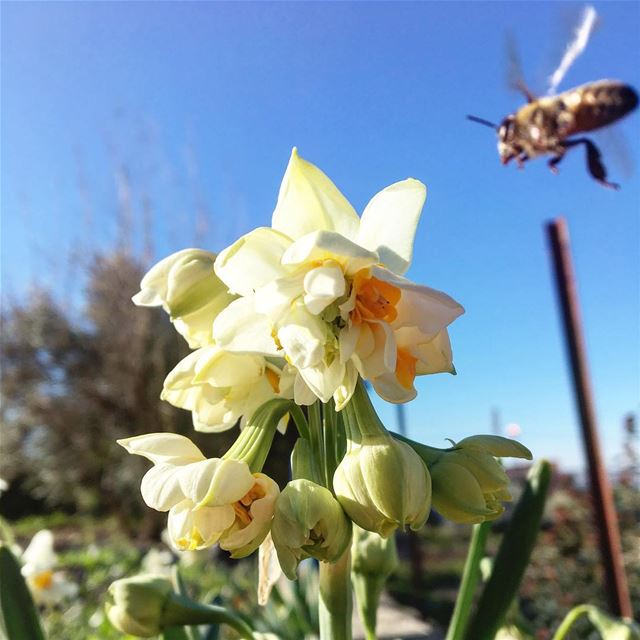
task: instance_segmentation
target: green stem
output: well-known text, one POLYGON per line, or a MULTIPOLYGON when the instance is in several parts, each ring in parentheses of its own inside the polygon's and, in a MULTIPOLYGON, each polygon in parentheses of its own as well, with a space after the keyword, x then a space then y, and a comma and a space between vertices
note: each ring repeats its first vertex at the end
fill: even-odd
POLYGON ((228 451, 224 454, 223 459, 244 460, 249 466, 252 473, 261 471, 269 451, 279 422, 286 413, 290 412, 292 403, 284 399, 276 398, 265 403, 257 409, 228 451))
POLYGON ((314 466, 314 475, 318 478, 323 486, 327 487, 326 480, 324 462, 323 432, 322 425, 322 412, 320 402, 316 401, 315 403, 308 407, 309 426, 311 450, 311 461, 314 466))
POLYGON ((307 440, 310 440, 310 435, 309 426, 306 418, 303 412, 299 406, 293 402, 291 402, 290 410, 290 414, 295 424, 297 429, 300 436, 301 437, 307 440))
POLYGON ((553 640, 563 640, 577 619, 583 615, 588 615, 591 605, 579 605, 570 611, 566 616, 557 630, 553 637, 553 640))
POLYGON ((369 438, 390 437, 390 435, 380 420, 370 398, 363 381, 359 378, 354 393, 350 401, 342 411, 344 415, 348 431, 348 438, 354 442, 359 443, 365 438, 369 438))
POLYGON ((227 609, 214 605, 206 605, 198 603, 185 596, 174 593, 170 596, 170 600, 166 612, 166 619, 167 627, 213 624, 225 624, 236 630, 243 640, 253 640, 254 636, 251 627, 241 618, 227 609))
POLYGON ((319 588, 320 592, 319 605, 320 640, 352 640, 352 601, 350 567, 350 549, 347 549, 341 558, 335 563, 320 562, 319 579, 319 588))
POLYGON ((366 640, 376 640, 377 611, 381 593, 385 582, 385 578, 371 574, 364 574, 353 572, 352 577, 354 588, 356 595, 356 602, 365 633, 366 640))
POLYGON ((463 572, 461 583, 454 610, 445 640, 463 640, 470 613, 474 595, 480 573, 480 562, 483 556, 490 527, 490 523, 485 522, 474 526, 469 548, 463 572))
POLYGON ((322 405, 323 443, 325 486, 331 490, 333 485, 333 476, 338 465, 337 452, 337 416, 334 401, 322 405))

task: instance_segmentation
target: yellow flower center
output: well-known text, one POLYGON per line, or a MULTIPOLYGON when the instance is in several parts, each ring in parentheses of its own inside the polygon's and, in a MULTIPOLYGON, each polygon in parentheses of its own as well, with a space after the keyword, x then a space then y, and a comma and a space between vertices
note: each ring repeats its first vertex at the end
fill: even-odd
POLYGON ((382 320, 390 323, 394 321, 398 315, 395 307, 401 297, 401 292, 399 288, 374 277, 369 277, 366 271, 357 273, 353 282, 353 286, 356 292, 355 301, 355 306, 350 315, 352 322, 357 325, 369 320, 382 320))
POLYGON ((250 510, 251 504, 256 500, 263 498, 266 494, 265 489, 257 482, 244 497, 232 505, 238 520, 245 526, 249 524, 253 519, 250 510))
POLYGON ((38 589, 48 589, 52 586, 53 580, 53 571, 49 570, 41 572, 34 577, 33 581, 35 585, 38 589))
POLYGON ((178 546, 183 550, 187 550, 192 551, 197 549, 204 541, 203 537, 197 527, 193 526, 191 531, 188 536, 178 539, 177 542, 178 546))
POLYGON ((411 389, 416 375, 416 367, 417 359, 407 350, 403 348, 397 348, 397 359, 395 373, 397 379, 400 384, 407 389, 411 389))

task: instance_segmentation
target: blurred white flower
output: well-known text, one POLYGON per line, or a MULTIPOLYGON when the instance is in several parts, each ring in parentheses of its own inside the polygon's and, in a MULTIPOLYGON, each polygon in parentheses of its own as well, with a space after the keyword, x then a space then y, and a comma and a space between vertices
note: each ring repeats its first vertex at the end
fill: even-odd
POLYGON ((141 564, 141 573, 171 577, 173 564, 175 563, 175 556, 167 549, 158 549, 152 546, 142 559, 141 564))
POLYGON ((78 585, 68 580, 62 571, 56 571, 57 557, 54 551, 54 538, 52 532, 48 530, 41 530, 35 534, 27 548, 21 555, 22 573, 30 589, 36 603, 44 605, 55 605, 66 599, 74 598, 78 592, 78 585))

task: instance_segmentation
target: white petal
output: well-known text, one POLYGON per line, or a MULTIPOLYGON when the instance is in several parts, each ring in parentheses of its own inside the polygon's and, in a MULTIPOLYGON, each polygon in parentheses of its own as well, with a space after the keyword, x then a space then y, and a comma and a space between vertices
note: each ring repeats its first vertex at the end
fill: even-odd
POLYGON ((167 511, 184 499, 185 495, 180 486, 179 479, 179 471, 192 465, 182 466, 178 466, 171 464, 158 464, 149 469, 143 477, 141 485, 141 492, 143 499, 148 506, 158 511, 167 511))
POLYGON ((359 227, 359 219, 357 213, 329 178, 318 168, 299 157, 295 148, 294 148, 280 188, 277 204, 272 217, 272 227, 282 232, 294 240, 308 233, 319 230, 335 231, 349 238, 355 238, 359 227))
POLYGON ((52 569, 56 564, 57 560, 57 556, 54 551, 54 538, 53 534, 50 530, 44 529, 37 532, 22 555, 21 559, 24 565, 22 573, 26 576, 52 569))
POLYGON ((212 346, 194 351, 180 361, 170 372, 165 379, 163 386, 167 390, 189 389, 194 385, 193 380, 196 374, 196 367, 201 359, 206 360, 213 356, 219 352, 219 348, 215 346, 212 346))
POLYGON ((209 506, 220 506, 238 501, 252 488, 255 482, 247 464, 238 460, 213 458, 184 468, 180 476, 180 483, 185 496, 189 497, 198 507, 209 506))
POLYGON ((340 411, 347 405, 354 393, 359 375, 355 366, 352 362, 346 363, 345 375, 342 382, 333 395, 336 407, 336 411, 340 411))
POLYGON ((393 330, 386 322, 371 322, 364 323, 361 333, 362 337, 367 336, 370 329, 370 335, 373 339, 373 348, 371 349, 370 339, 366 339, 366 349, 361 349, 361 340, 356 346, 357 360, 361 375, 367 380, 371 380, 381 375, 395 371, 397 356, 397 347, 393 330))
POLYGON ((414 326, 427 336, 434 336, 464 312, 464 308, 447 294, 428 287, 416 284, 383 268, 375 267, 371 270, 373 276, 401 289, 401 297, 396 306, 398 315, 393 324, 394 329, 408 326, 414 326))
POLYGON ((262 606, 266 605, 273 586, 277 583, 283 573, 279 563, 271 535, 271 533, 269 533, 259 548, 259 559, 258 604, 262 606))
POLYGON ((408 389, 399 383, 394 373, 388 373, 371 380, 371 382, 376 392, 386 401, 397 404, 407 402, 415 398, 417 394, 415 388, 408 389))
POLYGON ((188 248, 177 252, 165 258, 152 267, 145 275, 140 284, 141 289, 133 298, 133 302, 139 306, 163 306, 169 299, 169 279, 171 271, 176 267, 180 268, 183 264, 187 264, 192 260, 198 260, 204 263, 208 261, 211 265, 215 259, 215 254, 199 249, 188 248))
POLYGON ((416 369, 417 375, 421 375, 445 372, 454 372, 451 346, 447 330, 445 329, 436 335, 433 339, 426 343, 418 345, 415 353, 418 358, 416 369))
POLYGON ((414 237, 426 196, 426 186, 415 179, 408 179, 389 186, 374 196, 363 212, 357 242, 364 247, 379 254, 381 263, 397 274, 402 274, 409 268, 412 258, 414 237))
POLYGON ((278 331, 278 339, 290 362, 299 369, 315 365, 323 359, 325 354, 325 348, 328 338, 326 324, 316 316, 310 313, 301 305, 296 305, 283 320, 283 324, 278 331))
POLYGON ((265 364, 264 357, 246 354, 236 354, 219 350, 213 356, 207 359, 200 359, 196 367, 197 372, 193 383, 205 383, 218 387, 229 387, 250 384, 258 381, 264 373, 265 364))
POLYGON ((341 362, 345 363, 350 359, 356 348, 360 335, 361 329, 361 325, 353 325, 342 329, 339 335, 339 340, 340 356, 341 362))
POLYGON ((286 271, 281 265, 281 258, 284 252, 291 243, 290 238, 271 228, 263 227, 254 230, 242 237, 219 254, 215 262, 215 272, 221 280, 225 282, 231 292, 246 296, 273 280, 286 275, 286 271))
POLYGON ((280 319, 282 315, 288 311, 294 301, 300 296, 304 294, 304 273, 299 273, 290 277, 281 278, 273 281, 256 291, 254 298, 256 312, 268 316, 275 324, 280 319))
POLYGON ((253 296, 239 299, 232 303, 222 312, 218 316, 214 322, 213 329, 214 338, 219 346, 229 351, 252 353, 259 353, 265 355, 278 356, 280 353, 272 335, 273 327, 271 320, 266 316, 258 314, 255 309, 255 301, 253 296))
POLYGON ((325 263, 325 265, 308 271, 304 279, 304 286, 305 292, 304 301, 305 305, 310 312, 315 315, 319 314, 336 299, 345 294, 346 284, 342 270, 337 264, 325 263))
POLYGON ((307 234, 295 241, 282 256, 282 264, 287 265, 297 265, 310 262, 322 263, 327 260, 335 261, 341 265, 345 274, 351 275, 364 268, 379 263, 379 257, 377 253, 369 251, 360 246, 341 234, 331 231, 318 231, 307 234))
POLYGON ((167 463, 177 465, 182 465, 204 460, 204 456, 195 444, 184 436, 172 433, 152 433, 119 440, 116 442, 124 447, 129 453, 145 457, 155 464, 167 463))
POLYGON ((306 383, 316 396, 323 402, 328 402, 343 382, 346 370, 346 365, 340 362, 339 357, 335 357, 330 365, 323 361, 312 367, 300 369, 300 373, 306 383))

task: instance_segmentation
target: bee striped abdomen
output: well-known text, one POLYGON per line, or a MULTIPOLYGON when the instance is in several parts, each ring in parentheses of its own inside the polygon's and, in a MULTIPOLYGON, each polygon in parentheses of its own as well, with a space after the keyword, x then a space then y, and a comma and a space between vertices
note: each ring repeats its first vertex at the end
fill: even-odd
POLYGON ((590 83, 561 94, 558 98, 574 116, 573 128, 566 135, 594 130, 608 125, 620 119, 637 107, 638 97, 634 89, 628 85, 614 81, 604 80, 598 82, 590 83))

